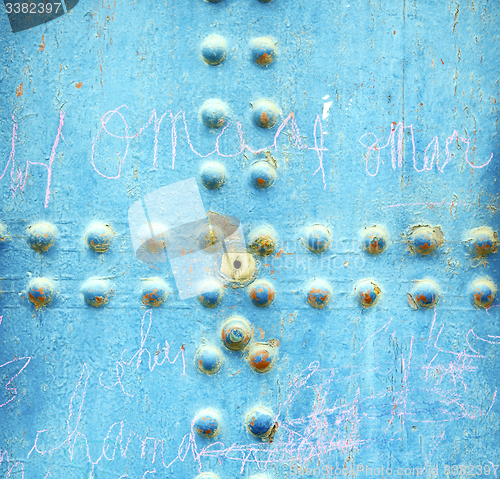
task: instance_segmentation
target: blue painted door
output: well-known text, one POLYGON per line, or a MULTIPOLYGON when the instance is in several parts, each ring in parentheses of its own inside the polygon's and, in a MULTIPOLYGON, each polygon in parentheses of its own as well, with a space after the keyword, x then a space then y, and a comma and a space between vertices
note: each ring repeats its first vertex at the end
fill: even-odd
POLYGON ((499 6, 493 2, 338 2, 274 0, 54 1, 36 4, 5 0, 5 14, 0 15, 1 60, 0 159, 0 373, 0 477, 162 478, 299 477, 498 477, 500 336, 498 300, 498 109, 499 6))

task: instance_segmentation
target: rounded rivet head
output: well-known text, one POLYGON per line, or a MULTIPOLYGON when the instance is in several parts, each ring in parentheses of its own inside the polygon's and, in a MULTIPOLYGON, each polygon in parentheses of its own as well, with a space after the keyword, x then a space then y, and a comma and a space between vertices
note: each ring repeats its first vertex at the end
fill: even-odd
POLYGON ((276 169, 266 161, 258 161, 251 166, 250 173, 250 179, 253 186, 258 189, 267 189, 271 187, 274 183, 277 177, 276 169))
POLYGON ((211 65, 219 65, 225 59, 227 50, 227 45, 226 41, 221 35, 214 34, 207 37, 203 42, 201 46, 201 50, 202 56, 205 62, 211 65))
POLYGON ((85 235, 85 240, 89 248, 96 252, 102 253, 107 251, 111 243, 112 238, 114 234, 111 228, 107 225, 103 223, 93 223, 88 229, 85 235))
POLYGON ((219 479, 219 477, 215 474, 211 472, 204 472, 200 474, 194 479, 219 479))
POLYGON ((32 225, 28 228, 28 241, 31 247, 40 253, 46 252, 51 248, 55 241, 56 231, 54 226, 46 222, 40 222, 32 225))
POLYGON ((82 289, 85 301, 90 305, 94 307, 100 307, 104 306, 107 302, 109 298, 110 292, 110 288, 108 282, 104 280, 91 278, 85 282, 82 289))
POLYGON ((7 230, 6 226, 2 223, 0 223, 0 243, 5 241, 8 237, 7 230))
POLYGON ((197 366, 200 371, 206 374, 213 374, 219 371, 222 365, 223 360, 223 356, 221 351, 217 347, 210 345, 203 345, 197 352, 195 358, 195 362, 197 366))
POLYGON ((303 241, 306 247, 311 251, 315 253, 320 253, 325 251, 328 247, 330 242, 331 236, 329 230, 325 227, 321 225, 313 225, 307 229, 303 241))
POLYGON ((219 413, 211 408, 208 408, 201 411, 195 416, 194 421, 194 429, 196 433, 203 437, 208 438, 215 438, 220 431, 220 426, 221 422, 219 413))
POLYGON ((51 302, 53 298, 54 293, 54 289, 52 283, 49 279, 45 278, 36 278, 29 282, 28 289, 28 295, 29 299, 37 308, 45 306, 51 302))
POLYGON ((411 234, 408 246, 410 250, 414 253, 422 255, 429 255, 439 247, 443 242, 441 230, 438 228, 433 228, 426 226, 422 226, 414 229, 411 234))
POLYGON ((260 37, 252 40, 250 45, 251 51, 252 60, 258 65, 263 67, 271 64, 276 59, 277 51, 276 42, 269 37, 260 37))
POLYGON ((373 226, 365 229, 362 234, 362 244, 365 251, 370 254, 376 255, 383 252, 387 248, 388 240, 388 236, 384 229, 377 226, 373 226))
MULTIPOLYGON (((439 296, 439 287, 434 281, 426 279, 426 280, 415 281, 417 282, 413 291, 412 297, 417 306, 426 308, 430 308, 434 307, 437 303, 439 296)), ((411 306, 415 307, 414 305, 411 306)))
POLYGON ((497 251, 498 240, 497 235, 491 228, 487 227, 480 227, 482 228, 477 228, 471 231, 472 245, 473 254, 479 257, 483 257, 488 255, 497 251))
POLYGON ((204 306, 209 308, 213 308, 220 304, 224 293, 224 289, 218 281, 214 279, 210 279, 203 283, 200 294, 198 296, 200 303, 204 306))
POLYGON ((162 279, 158 278, 150 278, 145 280, 142 286, 141 294, 141 298, 142 302, 145 306, 154 307, 158 307, 166 300, 168 292, 168 286, 162 279))
POLYGON ((143 225, 138 231, 137 235, 141 242, 141 247, 145 249, 148 253, 154 254, 158 254, 162 252, 166 247, 166 235, 167 229, 164 225, 157 223, 149 223, 143 225))
POLYGON ((250 340, 251 334, 249 322, 245 318, 238 316, 234 316, 230 318, 223 324, 221 336, 222 336, 222 341, 227 348, 231 350, 240 350, 247 346, 250 340))
POLYGON ((363 280, 356 284, 355 289, 356 295, 360 303, 363 307, 368 308, 373 306, 377 303, 379 299, 381 294, 381 290, 377 283, 371 280, 363 280))
POLYGON ((496 291, 496 287, 494 283, 490 280, 486 278, 479 278, 472 283, 471 286, 473 303, 480 308, 487 308, 493 303, 495 296, 496 291))
POLYGON ((271 410, 263 406, 259 406, 251 410, 247 417, 247 428, 251 434, 263 440, 271 440, 276 432, 277 428, 277 424, 274 419, 274 415, 271 410))
POLYGON ((275 290, 269 282, 262 280, 259 281, 256 281, 249 286, 248 292, 251 300, 254 305, 260 307, 265 307, 269 305, 274 301, 275 295, 275 290))
POLYGON ((317 309, 322 309, 325 305, 329 303, 332 295, 332 291, 330 285, 324 281, 320 280, 314 280, 310 285, 308 290, 307 299, 308 303, 312 306, 317 309))
POLYGON ((228 115, 228 109, 226 104, 221 101, 217 99, 210 99, 203 104, 201 108, 201 117, 204 124, 208 127, 213 129, 222 127, 228 115))
POLYGON ((233 288, 241 288, 253 282, 258 272, 257 266, 258 266, 256 258, 251 252, 247 251, 246 246, 241 243, 232 244, 227 242, 225 249, 220 248, 215 257, 215 266, 217 278, 223 284, 229 285, 233 288))
POLYGON ((253 105, 253 119, 256 125, 262 128, 272 128, 275 124, 278 118, 279 114, 279 110, 277 106, 272 102, 268 100, 257 100, 253 105))
POLYGON ((262 373, 268 372, 273 366, 277 356, 279 341, 277 340, 272 340, 268 342, 256 343, 251 346, 248 353, 248 362, 250 366, 255 372, 262 373))
POLYGON ((250 249, 255 253, 262 256, 267 256, 273 253, 275 249, 276 238, 276 234, 272 228, 268 227, 264 227, 253 230, 248 237, 248 244, 250 249))
POLYGON ((222 245, 224 238, 224 231, 219 225, 207 223, 205 223, 196 230, 195 236, 197 237, 200 248, 208 253, 215 253, 222 245))
POLYGON ((212 190, 220 188, 224 184, 226 177, 226 172, 224 167, 221 163, 217 162, 206 162, 202 167, 200 173, 201 180, 204 186, 208 189, 212 189, 212 190))

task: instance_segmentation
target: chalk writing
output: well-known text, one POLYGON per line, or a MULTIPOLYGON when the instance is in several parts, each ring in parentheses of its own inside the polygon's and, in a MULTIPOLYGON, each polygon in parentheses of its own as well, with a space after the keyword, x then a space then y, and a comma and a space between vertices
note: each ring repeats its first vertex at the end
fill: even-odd
POLYGON ((227 120, 216 138, 214 148, 206 153, 199 152, 194 146, 190 136, 185 111, 181 110, 175 114, 170 109, 163 113, 158 120, 157 110, 153 110, 147 123, 134 135, 129 135, 129 128, 124 116, 120 110, 128 108, 125 104, 108 112, 101 118, 99 131, 92 141, 91 163, 95 171, 101 176, 108 179, 116 179, 120 178, 123 164, 127 156, 131 141, 141 135, 153 122, 155 131, 153 165, 158 168, 157 156, 158 136, 163 118, 168 114, 171 120, 171 155, 172 161, 171 166, 174 170, 177 153, 178 134, 177 123, 181 118, 188 145, 193 153, 202 158, 215 154, 226 158, 235 157, 247 151, 256 154, 272 150, 278 150, 278 139, 289 122, 294 145, 298 150, 307 149, 317 151, 319 166, 315 173, 322 171, 324 189, 326 186, 323 159, 323 152, 328 150, 324 147, 323 132, 320 116, 316 116, 314 128, 314 147, 308 147, 302 144, 300 138, 300 133, 293 111, 289 114, 278 128, 275 134, 273 144, 255 150, 244 140, 241 122, 235 122, 240 145, 238 151, 228 154, 222 153, 220 145, 221 139, 233 122, 227 120), (97 168, 95 160, 95 147, 103 131, 108 135, 114 138, 125 140, 125 151, 117 153, 120 158, 116 175, 112 176, 104 174, 97 168), (123 123, 125 135, 119 135, 112 133, 108 130, 107 123, 117 114, 123 123))
MULTIPOLYGON (((166 448, 167 438, 150 436, 147 432, 136 432, 128 426, 126 417, 113 422, 102 439, 102 448, 97 458, 91 456, 83 421, 85 395, 91 379, 90 369, 84 363, 69 401, 66 437, 51 448, 40 446, 40 440, 49 429, 38 430, 34 443, 27 456, 37 453, 50 458, 51 454, 64 447, 73 461, 75 441, 85 444, 87 461, 93 470, 102 461, 112 461, 134 455, 144 460, 145 475, 171 468, 175 463, 191 461, 202 471, 205 458, 215 458, 221 463, 227 461, 239 463, 241 474, 250 463, 264 471, 272 464, 306 464, 311 461, 319 461, 330 452, 344 452, 369 448, 377 444, 403 440, 405 422, 435 424, 442 428, 452 421, 480 419, 491 413, 497 394, 496 389, 484 401, 476 393, 468 395, 468 381, 476 379, 473 374, 477 369, 475 362, 487 356, 479 351, 481 344, 499 347, 500 337, 492 335, 481 337, 471 328, 463 335, 464 347, 454 350, 441 344, 446 322, 440 323, 435 309, 430 331, 425 342, 419 348, 413 334, 406 345, 398 345, 401 352, 393 361, 375 362, 372 367, 350 367, 322 368, 318 361, 313 362, 288 382, 284 398, 277 406, 275 420, 279 425, 279 433, 272 444, 256 442, 225 444, 221 440, 202 446, 191 422, 188 432, 180 439, 177 447, 166 448), (346 385, 368 380, 375 373, 389 378, 398 373, 401 387, 395 389, 391 382, 380 389, 362 394, 359 386, 348 395, 346 385), (309 412, 295 417, 296 404, 307 404, 302 396, 308 391, 314 392, 315 400, 309 412), (415 385, 426 384, 423 389, 415 385)), ((403 323, 391 318, 364 341, 356 354, 374 355, 389 342, 393 344, 398 343, 398 328, 404 329, 403 323)), ((146 311, 141 322, 141 345, 130 362, 140 363, 142 354, 149 354, 144 347, 151 325, 152 311, 146 311)), ((445 437, 446 429, 442 429, 423 450, 427 468, 436 449, 445 437)), ((151 372, 157 363, 149 363, 151 372)), ((22 463, 8 466, 22 468, 22 463)))
MULTIPOLYGON (((0 408, 5 406, 15 399, 17 395, 17 388, 13 387, 9 387, 12 382, 21 374, 31 361, 31 357, 20 357, 22 358, 17 358, 0 365, 0 370, 3 368, 20 361, 20 362, 24 361, 24 363, 20 369, 18 369, 17 373, 12 376, 4 386, 7 392, 10 397, 9 399, 0 404, 0 408)), ((0 325, 1 323, 1 316, 0 318, 0 325)))
POLYGON ((15 156, 18 125, 13 114, 12 117, 13 122, 12 139, 12 146, 9 158, 3 172, 0 176, 0 181, 5 176, 9 164, 11 164, 11 169, 10 173, 11 179, 11 185, 12 197, 14 198, 15 194, 18 189, 23 193, 25 188, 30 166, 41 166, 47 168, 47 178, 45 194, 45 209, 48 205, 50 200, 50 188, 52 177, 53 163, 55 159, 56 152, 60 139, 64 138, 62 134, 62 128, 64 124, 64 112, 60 111, 58 131, 52 148, 48 164, 44 163, 34 162, 27 160, 24 172, 24 180, 23 177, 23 173, 19 167, 15 165, 15 156))
POLYGON ((99 384, 108 390, 119 384, 122 391, 126 396, 134 396, 126 392, 121 380, 125 372, 125 367, 130 366, 136 360, 135 369, 138 370, 142 362, 143 355, 146 354, 148 358, 148 368, 152 373, 156 366, 161 366, 166 360, 170 364, 174 364, 181 354, 183 367, 182 375, 185 375, 185 369, 184 346, 181 346, 179 351, 173 360, 170 360, 169 355, 170 346, 166 340, 163 349, 163 359, 159 362, 159 357, 161 353, 160 344, 157 344, 156 351, 153 355, 153 361, 150 351, 144 347, 152 325, 152 308, 144 313, 141 323, 141 343, 139 348, 128 362, 123 359, 127 349, 122 352, 120 358, 116 363, 115 367, 117 380, 112 386, 103 385, 101 380, 103 373, 99 376, 99 384), (144 329, 146 317, 149 312, 149 319, 146 331, 144 329))
POLYGON ((403 155, 404 133, 409 130, 411 140, 413 167, 418 172, 431 171, 435 164, 438 171, 443 172, 445 167, 451 159, 451 155, 449 147, 453 141, 465 143, 466 147, 465 156, 465 161, 471 168, 476 169, 483 168, 489 164, 494 156, 492 152, 488 161, 480 165, 475 165, 468 157, 470 146, 470 139, 459 137, 458 131, 454 130, 451 136, 446 139, 444 161, 440 164, 439 141, 435 135, 424 151, 423 165, 420 168, 417 164, 414 135, 414 130, 412 125, 405 125, 401 122, 391 122, 390 133, 385 145, 381 146, 379 142, 382 140, 373 133, 369 132, 361 136, 359 143, 367 149, 365 156, 365 166, 367 174, 373 177, 377 175, 379 171, 380 163, 384 163, 381 157, 381 151, 390 145, 390 153, 392 169, 401 168, 403 165, 403 155), (374 162, 376 166, 374 173, 372 167, 370 172, 369 162, 373 152, 377 153, 374 162), (432 154, 429 159, 429 149, 432 154), (368 144, 364 144, 365 140, 368 144))

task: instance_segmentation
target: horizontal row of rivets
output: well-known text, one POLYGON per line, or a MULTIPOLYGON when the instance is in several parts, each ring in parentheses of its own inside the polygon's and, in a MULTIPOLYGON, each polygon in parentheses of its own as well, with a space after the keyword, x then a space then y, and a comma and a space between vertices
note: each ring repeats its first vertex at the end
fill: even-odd
MULTIPOLYGON (((205 101, 200 110, 201 119, 206 126, 213 129, 221 128, 227 121, 229 117, 229 108, 227 104, 219 99, 213 98, 205 101)), ((255 124, 262 128, 272 128, 278 119, 280 111, 276 104, 269 100, 265 99, 259 99, 251 104, 253 111, 252 117, 255 124)))
MULTIPOLYGON (((414 228, 409 236, 408 249, 413 253, 425 256, 431 253, 444 243, 443 236, 439 227, 420 226, 414 228)), ((48 251, 53 246, 56 235, 55 226, 45 222, 40 222, 28 227, 28 241, 32 248, 41 253, 48 251)), ((481 227, 473 230, 469 233, 473 251, 479 257, 497 252, 498 239, 496 233, 490 227, 481 227)), ((260 227, 251 232, 249 238, 249 247, 256 255, 267 256, 275 252, 276 232, 270 227, 260 227)), ((89 248, 97 252, 103 252, 107 251, 115 234, 108 225, 101 223, 95 223, 90 226, 85 235, 85 240, 89 248)), ((302 239, 304 244, 311 252, 318 253, 325 252, 329 247, 332 235, 327 227, 318 224, 307 228, 305 235, 302 239)), ((389 242, 387 234, 382 227, 374 226, 365 229, 362 233, 361 243, 363 248, 367 253, 375 255, 379 254, 386 250, 389 242)), ((275 169, 266 162, 259 162, 252 167, 252 178, 259 187, 266 187, 274 181, 275 169)), ((218 164, 210 163, 202 171, 202 181, 208 187, 223 183, 225 176, 224 169, 219 168, 218 164)), ((165 246, 163 235, 158 241, 158 235, 154 238, 149 238, 151 227, 146 225, 142 240, 146 247, 155 252, 161 251, 165 246)), ((7 234, 5 226, 0 224, 0 241, 6 240, 7 234)), ((207 249, 205 232, 200 239, 202 249, 207 249)), ((223 238, 214 238, 211 244, 212 247, 221 240, 223 238)), ((162 231, 161 225, 157 225, 155 231, 162 231)), ((213 229, 212 236, 216 233, 213 229)))
MULTIPOLYGON (((225 60, 227 52, 227 42, 224 37, 217 34, 212 34, 203 41, 201 47, 201 53, 204 61, 210 65, 215 66, 220 64, 225 60)), ((269 37, 261 37, 252 40, 250 43, 251 55, 252 60, 258 65, 264 67, 268 66, 276 59, 277 51, 276 42, 269 37)))
MULTIPOLYGON (((246 421, 246 426, 249 432, 263 441, 272 441, 278 426, 274 419, 274 413, 269 409, 262 406, 258 406, 253 409, 247 414, 246 421)), ((221 432, 221 417, 219 412, 211 408, 207 408, 200 411, 193 419, 193 428, 196 433, 203 437, 211 439, 216 437, 221 432)))
MULTIPOLYGON (((439 296, 439 287, 434 281, 427 279, 416 281, 412 293, 407 295, 409 305, 414 309, 418 309, 418 307, 429 308, 433 307, 437 304, 439 296)), ((496 285, 488 278, 479 278, 472 283, 469 288, 473 305, 482 308, 488 308, 493 303, 496 292, 496 285)), ((375 281, 367 279, 357 283, 354 289, 356 296, 361 306, 367 308, 373 307, 379 300, 381 295, 381 289, 375 281)), ((324 281, 320 280, 315 280, 311 285, 307 297, 309 304, 317 309, 321 309, 330 302, 332 295, 332 289, 330 285, 324 281)))
MULTIPOLYGON (((82 290, 85 301, 91 306, 100 307, 107 303, 111 294, 110 284, 106 280, 98 279, 90 279, 84 283, 82 290)), ((411 306, 433 307, 437 302, 439 295, 439 289, 436 283, 431 280, 414 281, 416 285, 411 296, 414 301, 410 301, 411 306)), ((54 288, 52 283, 48 278, 34 278, 28 285, 28 293, 30 301, 37 307, 46 306, 54 297, 54 288)), ((145 281, 142 290, 142 303, 147 306, 158 307, 165 301, 168 293, 168 288, 165 282, 157 277, 145 281)), ((488 278, 479 278, 469 286, 475 306, 486 308, 490 306, 495 298, 496 290, 495 284, 488 278)), ((313 281, 310 285, 307 292, 307 300, 309 304, 317 309, 322 309, 331 299, 333 290, 327 282, 318 279, 313 281)), ((261 307, 269 306, 274 300, 276 292, 272 285, 263 279, 249 285, 248 291, 250 299, 254 305, 261 307)), ((366 279, 357 283, 354 289, 356 296, 363 307, 370 307, 377 303, 381 294, 381 289, 375 281, 366 279)), ((199 300, 204 306, 213 308, 219 304, 222 299, 224 289, 221 284, 215 281, 213 287, 199 295, 199 300)))
MULTIPOLYGON (((267 373, 273 366, 277 357, 277 348, 280 342, 276 340, 271 340, 267 342, 257 342, 250 344, 246 357, 248 363, 252 370, 258 373, 267 373)), ((224 326, 223 331, 223 343, 227 349, 235 350, 244 349, 250 340, 250 337, 246 338, 246 324, 244 318, 234 317, 228 320, 224 326)), ((197 352, 195 358, 195 362, 199 370, 204 373, 210 375, 217 373, 223 365, 223 356, 221 350, 215 346, 210 344, 204 344, 197 352)))
MULTIPOLYGON (((277 177, 276 168, 266 161, 256 161, 250 168, 250 182, 255 188, 263 190, 271 187, 274 183, 277 177)), ((204 164, 200 171, 200 178, 202 183, 206 188, 214 190, 219 188, 226 182, 226 171, 223 165, 218 162, 211 161, 204 164)))

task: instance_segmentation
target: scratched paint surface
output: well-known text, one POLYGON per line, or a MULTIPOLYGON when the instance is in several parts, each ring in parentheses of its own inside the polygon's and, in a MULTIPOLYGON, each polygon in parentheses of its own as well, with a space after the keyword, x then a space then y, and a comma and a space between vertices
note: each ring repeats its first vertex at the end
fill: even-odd
POLYGON ((485 226, 498 230, 498 54, 499 11, 496 2, 350 2, 226 0, 216 4, 199 0, 151 2, 81 0, 72 11, 44 25, 13 35, 6 14, 0 15, 1 60, 0 159, 0 240, 0 376, 0 477, 192 477, 209 470, 221 477, 245 477, 261 471, 274 478, 333 472, 344 467, 425 468, 425 477, 445 477, 446 465, 467 465, 478 476, 498 477, 500 336, 498 298, 487 309, 474 307, 469 286, 480 277, 498 281, 498 253, 474 259, 465 241, 468 230, 485 226), (196 298, 180 301, 169 263, 143 263, 135 257, 128 225, 127 209, 137 200, 159 188, 192 177, 197 179, 205 209, 239 218, 246 235, 260 226, 272 226, 277 236, 274 254, 261 258, 258 279, 271 282, 276 294, 270 306, 255 307, 246 289, 226 288, 221 305, 206 309, 196 298), (270 372, 253 372, 243 353, 226 349, 220 341, 221 324, 233 314, 247 318, 255 341, 279 340, 278 355, 270 372), (410 253, 407 243, 413 226, 440 226, 445 242, 428 257, 410 253), (259 405, 272 411, 278 427, 272 442, 259 440, 246 429, 246 414, 259 405), (95 253, 85 245, 85 231, 94 220, 109 224, 115 234, 106 253, 95 253), (435 307, 411 309, 406 295, 425 277, 440 286, 435 307), (277 164, 277 177, 272 188, 261 190, 250 184, 250 165, 265 156, 277 164), (107 279, 112 289, 108 302, 99 309, 86 304, 80 288, 93 276, 107 279), (194 359, 203 339, 222 350, 222 368, 212 376, 200 372, 194 359), (168 285, 167 299, 158 309, 141 305, 141 285, 148 277, 161 277, 168 285), (54 245, 40 254, 28 244, 28 226, 43 220, 57 228, 54 245), (200 120, 200 107, 211 97, 227 103, 228 115, 221 129, 211 130, 200 120), (363 252, 360 237, 363 228, 380 224, 388 234, 387 250, 375 256, 363 252), (205 158, 223 163, 227 178, 221 189, 204 189, 198 174, 205 158), (258 128, 252 120, 252 104, 265 97, 281 109, 273 129, 258 128), (214 33, 227 41, 226 58, 218 67, 204 63, 200 51, 203 40, 214 33), (213 440, 195 434, 193 419, 206 407, 219 411, 220 433, 213 440), (36 277, 48 277, 54 285, 53 301, 37 310, 29 300, 28 285, 36 277), (269 36, 277 42, 275 61, 267 66, 252 63, 251 40, 269 36), (327 227, 332 238, 322 254, 307 249, 303 240, 307 228, 317 223, 327 227), (355 292, 357 282, 373 278, 382 292, 375 306, 362 309, 355 292), (307 303, 308 287, 314 279, 331 285, 330 301, 318 310, 307 303))

